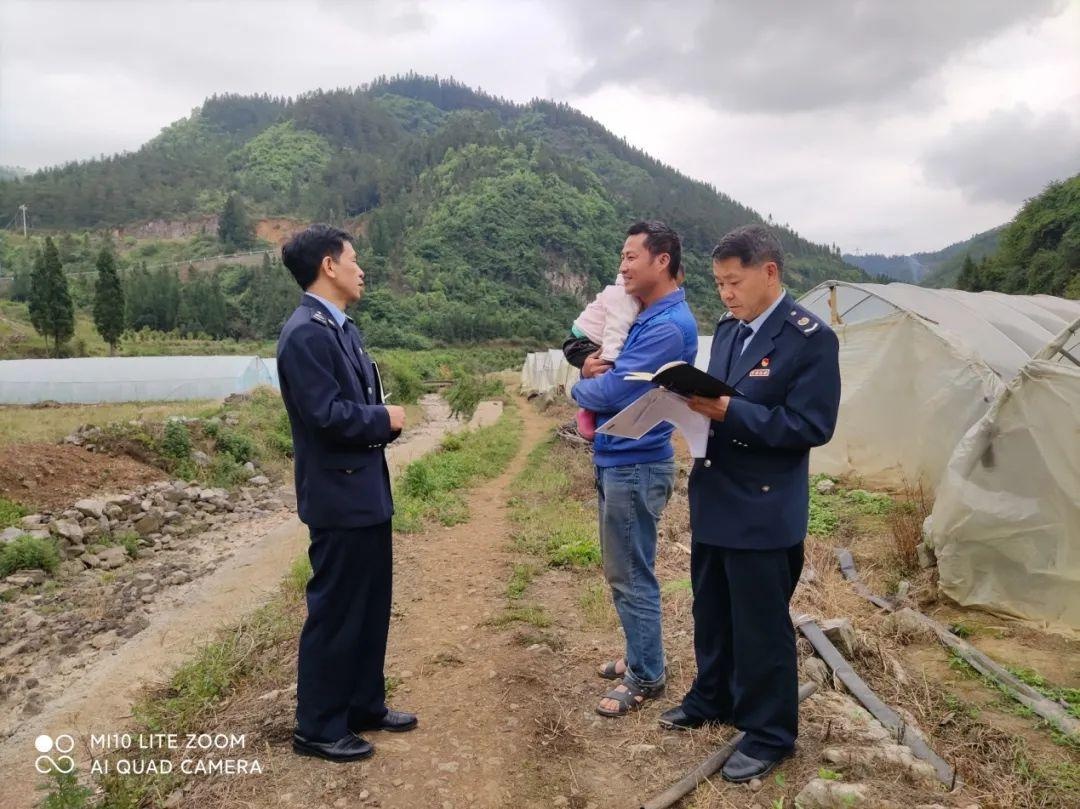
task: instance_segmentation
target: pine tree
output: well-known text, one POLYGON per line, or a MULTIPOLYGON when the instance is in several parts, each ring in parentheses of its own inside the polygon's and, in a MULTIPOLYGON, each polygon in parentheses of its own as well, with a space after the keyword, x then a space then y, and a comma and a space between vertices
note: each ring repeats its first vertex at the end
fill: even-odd
POLYGON ((97 259, 96 267, 98 272, 93 309, 93 315, 96 328, 100 335, 110 346, 110 355, 115 354, 116 347, 125 327, 125 311, 124 296, 112 253, 107 247, 103 247, 97 259))
POLYGON ((979 291, 980 283, 977 268, 969 253, 964 259, 957 283, 959 289, 971 291, 979 291))
POLYGON ((36 257, 31 283, 31 289, 29 306, 31 321, 35 329, 45 337, 47 350, 50 336, 53 341, 53 353, 59 357, 60 346, 74 335, 74 309, 67 282, 57 249, 51 237, 47 237, 43 251, 36 257))
POLYGON ((246 249, 252 247, 255 242, 255 230, 248 216, 242 201, 237 194, 233 193, 228 197, 219 217, 218 233, 220 241, 226 246, 235 249, 246 249))

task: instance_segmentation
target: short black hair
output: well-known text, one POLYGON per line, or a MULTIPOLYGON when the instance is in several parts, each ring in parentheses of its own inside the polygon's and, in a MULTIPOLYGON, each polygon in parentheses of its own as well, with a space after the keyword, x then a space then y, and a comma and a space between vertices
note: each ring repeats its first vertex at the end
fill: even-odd
POLYGON ((712 254, 713 261, 720 261, 730 258, 738 258, 743 267, 759 265, 771 261, 775 263, 781 276, 784 268, 784 253, 781 243, 773 231, 763 225, 753 224, 739 227, 726 234, 714 248, 712 254))
POLYGON ((314 283, 318 275, 319 267, 326 256, 332 257, 335 261, 341 256, 346 242, 351 242, 352 238, 346 231, 326 224, 319 223, 311 225, 293 236, 283 246, 281 252, 283 262, 302 289, 306 290, 314 283))
POLYGON ((636 221, 627 229, 627 236, 645 234, 644 246, 649 252, 654 257, 665 253, 669 255, 669 273, 673 279, 677 277, 681 264, 681 241, 678 233, 660 220, 636 221))

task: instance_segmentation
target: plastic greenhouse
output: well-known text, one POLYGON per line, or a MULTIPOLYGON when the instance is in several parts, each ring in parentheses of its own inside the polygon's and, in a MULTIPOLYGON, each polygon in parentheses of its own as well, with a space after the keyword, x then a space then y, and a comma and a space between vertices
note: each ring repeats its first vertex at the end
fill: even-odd
POLYGON ((840 339, 840 358, 843 383, 840 418, 834 440, 811 455, 814 471, 854 473, 871 482, 887 485, 920 482, 936 495, 927 538, 937 554, 941 589, 957 602, 1032 619, 1080 628, 1080 302, 1045 296, 1022 296, 929 289, 902 284, 877 285, 828 282, 808 292, 799 302, 832 324, 840 339))
POLYGON ((1076 319, 1054 342, 1024 365, 987 412, 962 438, 955 450, 936 495, 928 539, 937 554, 941 588, 957 602, 1080 629, 1080 318, 1076 319))
POLYGON ((0 404, 31 404, 44 401, 67 403, 92 403, 134 401, 156 401, 221 398, 231 394, 249 391, 259 385, 276 384, 276 373, 272 374, 263 359, 251 356, 155 356, 139 357, 85 358, 0 361, 0 404))
POLYGON ((1080 315, 1080 302, 1046 296, 1019 296, 932 289, 896 283, 886 285, 825 282, 804 295, 799 302, 834 327, 840 339, 840 361, 843 380, 840 419, 831 443, 813 452, 813 469, 832 474, 856 473, 870 483, 885 485, 920 482, 935 490, 958 442, 1031 358, 1043 350, 1080 315))

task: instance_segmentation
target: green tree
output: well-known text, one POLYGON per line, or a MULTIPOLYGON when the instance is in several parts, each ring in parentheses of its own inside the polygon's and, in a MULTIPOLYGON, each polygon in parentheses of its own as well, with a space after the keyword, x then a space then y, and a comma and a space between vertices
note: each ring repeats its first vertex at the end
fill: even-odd
POLYGON ((176 328, 180 299, 180 285, 176 270, 164 267, 151 274, 144 265, 140 265, 132 270, 126 278, 125 291, 125 316, 127 327, 134 331, 145 329, 167 332, 176 328))
POLYGON ((250 284, 241 297, 241 310, 255 335, 264 339, 276 339, 283 325, 296 306, 300 295, 300 290, 291 275, 279 261, 271 261, 268 254, 264 254, 262 268, 254 273, 250 284))
POLYGON ((966 254, 964 259, 959 277, 958 276, 957 285, 959 289, 971 291, 979 291, 981 288, 977 267, 970 254, 966 254))
POLYGON ((32 324, 37 331, 45 337, 47 349, 50 336, 52 338, 54 355, 59 356, 61 345, 71 338, 74 333, 74 309, 58 251, 51 237, 46 237, 43 251, 37 255, 31 282, 29 309, 32 324))
POLYGON ((181 289, 178 319, 178 328, 184 333, 192 336, 202 334, 215 338, 226 337, 228 326, 227 305, 217 275, 192 272, 187 283, 181 289))
POLYGON ((238 194, 232 193, 227 199, 219 217, 218 233, 220 241, 227 247, 235 249, 249 249, 255 244, 255 229, 249 218, 245 207, 238 194))
POLYGON ((116 347, 125 327, 125 305, 123 291, 111 250, 107 247, 103 247, 99 254, 96 265, 98 273, 93 308, 93 315, 96 329, 110 347, 110 355, 115 354, 116 347))
POLYGON ((15 267, 14 272, 10 296, 12 300, 24 302, 29 300, 30 296, 32 274, 33 269, 21 264, 15 267))

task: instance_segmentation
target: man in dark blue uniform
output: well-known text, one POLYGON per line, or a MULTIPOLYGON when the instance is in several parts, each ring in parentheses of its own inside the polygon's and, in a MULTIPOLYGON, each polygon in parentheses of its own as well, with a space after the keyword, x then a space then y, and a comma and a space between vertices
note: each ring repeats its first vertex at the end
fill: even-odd
POLYGON ((374 748, 358 734, 368 730, 408 731, 417 725, 416 715, 387 709, 385 702, 384 662, 391 606, 392 560, 391 523, 393 507, 384 447, 399 435, 404 425, 404 409, 385 404, 377 367, 365 350, 357 328, 343 310, 363 297, 364 276, 347 232, 325 225, 313 225, 292 238, 282 249, 282 260, 304 291, 301 303, 284 326, 278 342, 277 362, 281 391, 289 417, 294 447, 295 479, 299 516, 311 531, 309 554, 313 575, 305 590, 308 613, 299 641, 296 726, 292 747, 297 753, 340 762, 370 757, 374 748))
POLYGON ((737 388, 743 397, 693 398, 689 406, 711 419, 706 458, 695 461, 689 483, 692 534, 691 577, 694 599, 696 679, 680 705, 662 714, 661 725, 682 730, 713 722, 731 723, 746 735, 723 769, 723 778, 740 783, 766 774, 793 749, 797 733, 797 678, 795 636, 788 609, 803 563, 803 544, 808 523, 809 449, 829 442, 836 424, 840 395, 837 337, 828 326, 800 306, 781 287, 784 254, 778 239, 765 227, 752 224, 725 235, 713 252, 713 271, 719 294, 730 311, 718 324, 712 344, 709 373, 737 388))

